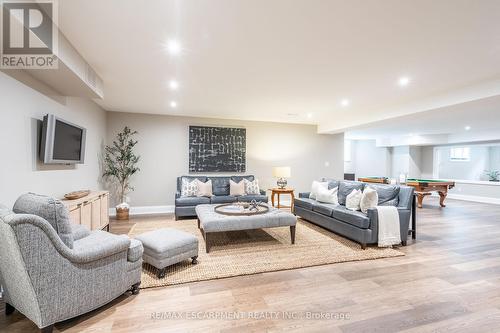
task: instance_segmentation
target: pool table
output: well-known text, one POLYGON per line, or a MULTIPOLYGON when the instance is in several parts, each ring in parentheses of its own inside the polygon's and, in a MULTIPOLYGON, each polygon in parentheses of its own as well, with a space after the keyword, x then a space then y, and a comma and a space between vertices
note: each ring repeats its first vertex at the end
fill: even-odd
POLYGON ((418 205, 419 208, 422 208, 422 203, 425 196, 431 195, 431 192, 438 192, 440 199, 440 203, 441 207, 445 207, 444 201, 447 195, 449 189, 451 189, 455 186, 455 182, 451 181, 438 180, 432 179, 411 179, 407 179, 406 186, 411 186, 415 188, 415 194, 417 195, 418 205))
POLYGON ((363 182, 370 183, 389 184, 389 179, 386 177, 362 177, 357 179, 359 180, 357 181, 363 182))

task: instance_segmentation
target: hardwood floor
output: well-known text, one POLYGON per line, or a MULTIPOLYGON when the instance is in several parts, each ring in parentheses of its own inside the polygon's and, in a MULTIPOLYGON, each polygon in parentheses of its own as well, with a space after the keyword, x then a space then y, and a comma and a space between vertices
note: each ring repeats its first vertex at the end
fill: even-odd
MULTIPOLYGON (((56 325, 55 331, 74 332, 274 332, 285 331, 312 332, 500 332, 500 206, 449 200, 445 209, 440 207, 437 199, 428 197, 423 209, 418 209, 417 240, 402 249, 407 255, 403 257, 337 264, 194 283, 171 287, 142 290, 138 296, 125 295, 108 305, 89 314, 56 325), (216 318, 226 313, 242 312, 253 317, 236 320, 216 318), (181 317, 167 319, 175 313, 181 317), (309 315, 322 318, 303 318, 309 315), (195 319, 196 315, 208 318, 195 319)), ((36 332, 36 327, 19 313, 7 317, 0 313, 0 330, 15 332, 36 332)), ((133 224, 167 218, 163 216, 135 219, 128 223, 112 222, 111 232, 126 234, 133 224)))

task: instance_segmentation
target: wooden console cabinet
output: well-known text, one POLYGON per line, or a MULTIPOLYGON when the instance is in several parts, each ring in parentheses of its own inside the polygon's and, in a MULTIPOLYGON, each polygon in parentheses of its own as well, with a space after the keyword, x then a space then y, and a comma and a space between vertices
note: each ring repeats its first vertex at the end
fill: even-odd
POLYGON ((105 191, 99 191, 97 192, 92 192, 88 195, 82 198, 74 200, 69 200, 63 199, 62 201, 70 211, 71 222, 84 225, 93 230, 98 230, 107 229, 109 232, 109 192, 105 191))

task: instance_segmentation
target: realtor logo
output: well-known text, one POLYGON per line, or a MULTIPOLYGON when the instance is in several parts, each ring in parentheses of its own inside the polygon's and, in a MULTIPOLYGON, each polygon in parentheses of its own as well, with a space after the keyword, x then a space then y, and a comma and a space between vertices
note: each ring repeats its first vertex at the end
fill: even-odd
POLYGON ((42 1, 28 0, 21 1, 9 0, 1 0, 1 16, 2 20, 1 27, 1 57, 0 68, 9 69, 56 69, 58 65, 56 54, 57 54, 58 37, 57 22, 56 0, 46 0, 42 1))

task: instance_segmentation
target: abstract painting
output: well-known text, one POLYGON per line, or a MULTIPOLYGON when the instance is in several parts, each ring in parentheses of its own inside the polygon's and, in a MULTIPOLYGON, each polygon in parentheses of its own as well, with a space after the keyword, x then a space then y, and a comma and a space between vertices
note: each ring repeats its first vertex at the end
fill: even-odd
POLYGON ((210 127, 198 126, 189 126, 189 172, 236 172, 241 173, 246 171, 246 129, 242 128, 210 127))

